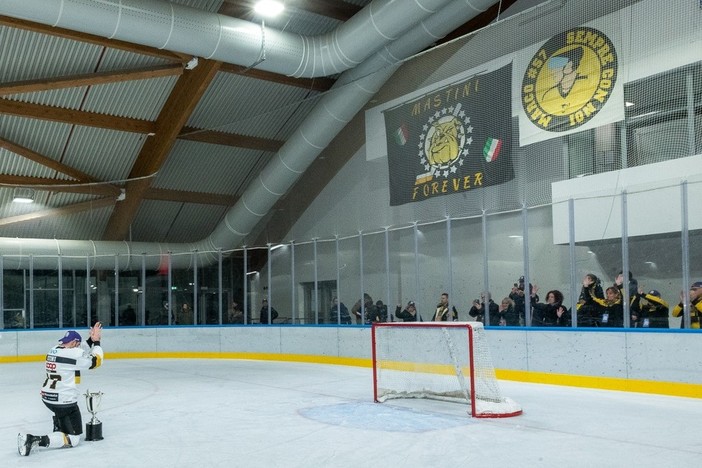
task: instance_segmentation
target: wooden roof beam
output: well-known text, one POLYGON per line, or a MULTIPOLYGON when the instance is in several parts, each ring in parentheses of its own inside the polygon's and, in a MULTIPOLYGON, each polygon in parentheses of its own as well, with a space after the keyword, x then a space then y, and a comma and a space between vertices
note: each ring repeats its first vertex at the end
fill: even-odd
POLYGON ((283 145, 285 141, 267 139, 228 133, 210 130, 201 130, 190 127, 185 127, 178 136, 178 139, 235 147, 272 152, 277 152, 283 145))
POLYGON ((181 64, 175 63, 165 65, 128 70, 113 71, 82 74, 60 77, 13 82, 0 84, 0 96, 41 91, 45 91, 68 88, 99 85, 103 84, 156 78, 180 75, 184 72, 181 64))
POLYGON ((38 104, 18 102, 0 98, 0 114, 5 114, 42 120, 60 122, 68 124, 101 128, 127 132, 146 134, 153 134, 156 130, 155 123, 139 119, 112 116, 78 110, 57 108, 38 104))
MULTIPOLYGON (((78 182, 35 177, 7 175, 0 175, 0 185, 9 186, 25 187, 40 191, 47 191, 57 193, 76 193, 106 197, 115 199, 121 194, 121 188, 112 184, 105 184, 97 183, 87 184, 78 182)), ((144 195, 144 199, 185 203, 191 203, 207 205, 233 206, 239 200, 238 196, 211 193, 155 188, 148 188, 144 195)))
POLYGON ((0 137, 0 147, 39 164, 71 177, 81 182, 93 182, 97 181, 93 177, 67 165, 63 164, 58 161, 36 152, 26 147, 17 144, 4 138, 0 137))
POLYGON ((50 26, 28 21, 0 15, 0 25, 16 28, 63 38, 80 42, 88 43, 104 47, 132 52, 138 54, 146 55, 159 58, 173 62, 178 62, 185 64, 192 57, 181 54, 155 48, 112 39, 108 39, 100 36, 78 32, 63 28, 50 26))
POLYGON ((144 199, 188 203, 192 203, 208 205, 232 206, 239 200, 238 196, 225 195, 219 194, 185 191, 154 188, 150 188, 146 191, 144 199))
POLYGON ((103 233, 103 240, 122 240, 126 238, 142 200, 150 187, 152 180, 149 176, 156 173, 162 166, 183 127, 214 78, 222 63, 217 61, 201 59, 197 67, 184 73, 173 88, 155 123, 154 135, 147 139, 135 161, 125 187, 127 198, 117 205, 103 233))
POLYGON ((121 189, 115 185, 97 182, 91 183, 80 182, 38 177, 7 175, 0 174, 0 185, 32 188, 33 190, 67 193, 78 193, 92 195, 109 196, 115 198, 121 193, 121 189))
POLYGON ((223 64, 221 71, 234 74, 251 77, 252 78, 310 90, 314 91, 323 92, 327 91, 332 87, 336 80, 324 77, 312 78, 296 78, 267 71, 260 70, 253 68, 249 68, 233 64, 223 64))
POLYGON ((65 215, 110 206, 116 203, 115 198, 111 197, 104 198, 73 204, 57 208, 53 208, 0 219, 0 227, 1 227, 47 218, 65 215))

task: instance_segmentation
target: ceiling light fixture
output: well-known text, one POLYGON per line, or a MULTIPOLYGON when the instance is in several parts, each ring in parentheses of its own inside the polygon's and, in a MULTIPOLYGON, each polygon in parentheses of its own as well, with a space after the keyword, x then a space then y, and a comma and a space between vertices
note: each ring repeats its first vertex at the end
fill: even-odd
POLYGON ((27 204, 34 203, 34 190, 29 188, 18 187, 13 190, 13 202, 18 203, 23 203, 27 204))
POLYGON ((255 12, 261 15, 269 18, 278 16, 284 10, 284 6, 281 2, 274 0, 261 0, 255 4, 254 9, 255 12))

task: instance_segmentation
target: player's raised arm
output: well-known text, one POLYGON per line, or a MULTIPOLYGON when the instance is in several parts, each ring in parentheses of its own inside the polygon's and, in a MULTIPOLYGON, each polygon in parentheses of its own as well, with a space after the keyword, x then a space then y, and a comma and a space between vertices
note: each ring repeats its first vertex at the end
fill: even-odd
POLYGON ((101 338, 102 326, 101 322, 96 322, 90 330, 90 340, 94 343, 99 345, 101 338))

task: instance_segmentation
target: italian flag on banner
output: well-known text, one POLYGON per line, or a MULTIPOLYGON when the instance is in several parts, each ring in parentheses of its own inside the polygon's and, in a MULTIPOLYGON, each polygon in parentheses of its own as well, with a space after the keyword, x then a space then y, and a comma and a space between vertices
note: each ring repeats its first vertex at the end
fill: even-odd
POLYGON ((403 146, 405 145, 408 139, 408 130, 407 125, 403 124, 396 130, 395 135, 395 141, 397 145, 403 146))
POLYGON ((487 162, 492 162, 496 160, 500 152, 502 145, 501 140, 489 137, 488 137, 485 145, 483 149, 483 153, 487 162))
POLYGON ((478 190, 484 187, 501 184, 514 178, 511 153, 512 124, 511 97, 512 64, 510 63, 500 68, 459 80, 449 85, 427 90, 424 94, 384 111, 389 172, 390 206, 396 206, 442 196, 478 190))

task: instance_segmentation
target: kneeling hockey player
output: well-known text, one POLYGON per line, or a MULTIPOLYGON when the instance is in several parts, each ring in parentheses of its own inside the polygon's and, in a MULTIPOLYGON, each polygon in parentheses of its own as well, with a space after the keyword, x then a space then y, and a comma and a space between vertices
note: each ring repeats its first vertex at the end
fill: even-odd
POLYGON ((40 436, 18 433, 18 450, 20 455, 27 456, 35 446, 54 448, 69 447, 74 447, 79 444, 82 431, 82 420, 80 410, 77 402, 79 394, 77 386, 80 382, 81 371, 96 368, 101 365, 104 354, 100 344, 102 324, 98 321, 90 330, 90 336, 87 341, 87 345, 83 344, 80 334, 72 330, 67 332, 47 354, 45 363, 46 378, 40 391, 43 403, 53 412, 54 432, 47 435, 40 436))

